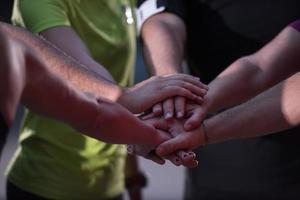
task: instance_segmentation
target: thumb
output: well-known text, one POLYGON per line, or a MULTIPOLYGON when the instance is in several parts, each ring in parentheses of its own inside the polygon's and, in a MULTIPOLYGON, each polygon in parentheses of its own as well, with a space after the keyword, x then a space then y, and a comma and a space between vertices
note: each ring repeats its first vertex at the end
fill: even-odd
POLYGON ((164 142, 170 139, 171 139, 171 135, 167 132, 161 130, 157 130, 159 136, 161 140, 161 142, 164 142))
POLYGON ((182 137, 183 134, 168 140, 159 145, 156 149, 156 152, 160 157, 164 157, 171 154, 175 153, 179 150, 183 149, 187 149, 188 147, 187 148, 184 141, 184 137, 182 137))
POLYGON ((168 125, 163 117, 156 117, 158 118, 153 118, 148 120, 144 120, 142 121, 152 126, 157 129, 164 130, 166 131, 169 128, 168 125))
POLYGON ((199 127, 205 116, 205 113, 199 110, 195 111, 189 119, 185 122, 184 127, 185 130, 188 131, 192 130, 199 127))

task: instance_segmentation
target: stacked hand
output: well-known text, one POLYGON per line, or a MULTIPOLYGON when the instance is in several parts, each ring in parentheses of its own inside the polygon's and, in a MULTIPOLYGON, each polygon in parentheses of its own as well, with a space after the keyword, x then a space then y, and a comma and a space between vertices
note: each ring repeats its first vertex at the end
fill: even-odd
MULTIPOLYGON (((201 83, 199 78, 184 74, 172 74, 168 75, 160 76, 155 76, 148 79, 137 84, 131 88, 125 89, 123 93, 117 101, 133 113, 138 114, 143 112, 153 107, 154 112, 156 116, 160 116, 162 109, 159 113, 155 109, 160 105, 162 101, 169 102, 169 98, 178 98, 187 99, 199 104, 201 104, 203 100, 203 96, 206 94, 208 87, 202 83, 201 83)), ((174 108, 173 104, 167 107, 170 109, 165 109, 165 113, 170 112, 169 110, 174 108), (171 106, 173 108, 169 108, 171 106)), ((185 107, 180 104, 175 107, 181 110, 185 107)))
POLYGON ((187 167, 196 167, 198 164, 195 153, 190 150, 204 144, 204 134, 200 125, 206 114, 207 106, 205 102, 203 103, 204 96, 207 94, 208 87, 202 84, 199 89, 198 98, 191 99, 187 100, 185 97, 181 96, 170 97, 163 101, 155 104, 152 108, 151 113, 141 117, 141 120, 150 125, 169 138, 157 147, 140 145, 129 145, 128 148, 129 153, 137 154, 160 164, 164 164, 166 159, 171 161, 174 165, 183 165, 187 167))
POLYGON ((195 159, 196 155, 187 148, 173 152, 163 157, 156 155, 155 150, 157 146, 172 138, 176 138, 184 132, 183 123, 187 120, 184 118, 179 119, 173 118, 165 119, 162 117, 151 117, 152 113, 139 119, 130 113, 139 113, 150 108, 154 104, 175 95, 179 95, 189 99, 186 109, 187 116, 195 116, 195 110, 191 103, 195 106, 202 102, 203 97, 206 93, 207 87, 196 78, 189 75, 179 74, 170 75, 151 78, 131 88, 125 90, 121 96, 118 104, 110 100, 94 96, 92 94, 77 98, 88 103, 81 105, 88 105, 80 107, 81 118, 77 118, 77 115, 74 113, 74 118, 72 122, 76 128, 92 137, 108 142, 115 143, 135 144, 135 146, 130 146, 129 151, 145 157, 163 165, 165 159, 169 160, 176 165, 183 165, 191 167, 198 165, 195 159), (84 121, 80 120, 83 116, 86 120, 84 121), (120 136, 120 129, 122 134, 120 136), (128 110, 124 109, 125 106, 128 110))

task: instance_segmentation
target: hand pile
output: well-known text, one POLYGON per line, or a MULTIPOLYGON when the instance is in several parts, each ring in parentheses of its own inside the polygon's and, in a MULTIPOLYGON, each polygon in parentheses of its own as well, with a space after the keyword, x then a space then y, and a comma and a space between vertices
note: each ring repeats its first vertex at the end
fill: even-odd
POLYGON ((195 167, 199 164, 196 158, 196 154, 191 150, 202 145, 205 143, 205 136, 201 124, 206 114, 207 108, 207 104, 203 100, 208 91, 208 87, 200 82, 198 78, 199 85, 198 83, 197 88, 193 90, 198 90, 198 97, 191 100, 191 97, 188 101, 184 96, 176 96, 165 99, 162 101, 153 105, 151 111, 146 114, 144 114, 139 117, 142 121, 156 129, 160 135, 164 135, 167 139, 158 146, 134 145, 128 145, 128 151, 130 154, 134 154, 142 156, 147 159, 149 159, 159 164, 165 164, 165 159, 171 161, 174 165, 178 166, 182 165, 186 167, 195 167))

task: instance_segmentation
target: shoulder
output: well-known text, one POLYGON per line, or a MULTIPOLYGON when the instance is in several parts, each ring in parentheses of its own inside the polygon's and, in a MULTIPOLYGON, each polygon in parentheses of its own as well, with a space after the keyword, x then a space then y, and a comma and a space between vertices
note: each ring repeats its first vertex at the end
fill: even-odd
POLYGON ((68 13, 67 0, 16 0, 13 11, 12 18, 12 22, 17 25, 25 27, 31 31, 36 33, 55 26, 70 25, 67 13, 68 13))

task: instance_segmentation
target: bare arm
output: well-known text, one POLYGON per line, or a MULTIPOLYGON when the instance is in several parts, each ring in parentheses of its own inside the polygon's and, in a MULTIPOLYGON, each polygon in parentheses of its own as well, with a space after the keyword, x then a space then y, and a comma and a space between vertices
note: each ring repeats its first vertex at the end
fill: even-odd
POLYGON ((192 112, 197 113, 187 121, 185 125, 186 130, 190 130, 199 124, 199 119, 203 120, 206 113, 210 113, 234 106, 245 101, 281 81, 285 79, 299 70, 300 58, 298 54, 300 50, 300 33, 293 28, 287 27, 276 37, 259 51, 251 55, 240 58, 223 71, 219 76, 208 85, 210 89, 205 98, 204 103, 192 112))
POLYGON ((300 95, 300 71, 293 76, 282 82, 270 89, 260 94, 256 97, 245 103, 217 115, 205 121, 208 135, 208 142, 214 143, 232 139, 256 137, 269 134, 274 133, 291 128, 300 124, 300 105, 299 101, 300 95))
POLYGON ((124 108, 118 104, 109 100, 102 98, 97 98, 93 95, 89 95, 77 90, 70 84, 52 72, 38 55, 36 51, 28 46, 20 40, 9 38, 0 30, 1 59, 0 88, 0 111, 4 114, 6 122, 10 125, 13 119, 16 106, 20 101, 31 110, 40 114, 57 119, 70 125, 83 133, 100 140, 113 143, 121 143, 130 144, 134 143, 155 146, 162 142, 166 138, 161 135, 152 127, 143 123, 124 108), (122 129, 122 135, 119 134, 122 129))
MULTIPOLYGON (((141 33, 143 41, 144 50, 144 54, 145 60, 147 65, 150 70, 151 75, 158 75, 178 73, 182 73, 182 66, 184 55, 185 44, 186 36, 185 24, 181 18, 173 14, 169 13, 160 13, 153 16, 146 20, 142 27, 141 33)), ((179 118, 181 118, 185 116, 186 99, 181 97, 176 97, 174 98, 170 98, 166 100, 160 104, 156 104, 153 108, 153 115, 157 116, 164 113, 166 119, 171 118, 175 115, 179 118)), ((207 86, 202 91, 202 92, 199 96, 197 103, 202 103, 202 96, 206 95, 207 86)))
POLYGON ((143 24, 141 34, 143 40, 144 52, 145 59, 151 73, 151 75, 159 75, 177 73, 183 72, 181 67, 184 55, 184 46, 186 38, 186 32, 184 22, 180 18, 173 14, 169 13, 160 13, 151 17, 143 24))
MULTIPOLYGON (((259 95, 247 102, 216 115, 204 121, 208 144, 216 143, 234 139, 250 138, 257 137, 278 132, 284 130, 300 125, 300 105, 299 101, 300 95, 300 71, 291 77, 259 95)), ((204 132, 203 127, 201 127, 185 133, 165 142, 158 147, 157 152, 159 156, 164 156, 174 152, 180 149, 193 148, 200 146, 204 144, 204 132)))
POLYGON ((77 34, 71 27, 66 27, 62 26, 60 27, 56 27, 44 30, 45 31, 40 32, 40 34, 54 45, 56 46, 67 54, 74 58, 80 63, 85 66, 90 70, 110 81, 114 82, 113 78, 107 70, 100 64, 93 59, 89 51, 86 46, 82 41, 77 34))
POLYGON ((12 37, 20 40, 27 44, 30 47, 36 50, 37 56, 41 58, 51 69, 54 73, 58 74, 65 79, 71 82, 73 85, 81 90, 93 93, 100 96, 104 96, 112 100, 116 100, 118 96, 122 93, 122 89, 110 81, 105 79, 105 77, 98 75, 100 74, 95 73, 84 65, 82 65, 74 59, 70 57, 65 53, 57 48, 55 48, 52 44, 33 35, 27 31, 23 29, 18 27, 14 27, 8 24, 1 23, 1 27, 3 31, 12 37))
POLYGON ((287 27, 273 40, 268 44, 256 53, 242 58, 236 61, 220 74, 213 82, 209 84, 210 90, 207 96, 206 96, 210 111, 214 111, 233 106, 250 98, 288 77, 299 70, 300 60, 298 53, 300 50, 300 33, 291 27, 287 27))
POLYGON ((93 93, 98 96, 103 96, 113 101, 116 101, 128 109, 132 112, 137 113, 142 112, 150 107, 155 103, 160 101, 168 97, 180 94, 190 99, 197 99, 197 94, 200 89, 201 91, 201 83, 190 76, 184 75, 154 77, 130 88, 122 88, 117 85, 106 77, 99 75, 80 63, 70 57, 60 50, 54 47, 46 41, 34 36, 23 29, 11 26, 7 24, 1 23, 1 28, 7 34, 16 39, 21 40, 31 48, 36 50, 36 55, 43 60, 52 72, 69 81, 75 87, 83 91, 93 93))

